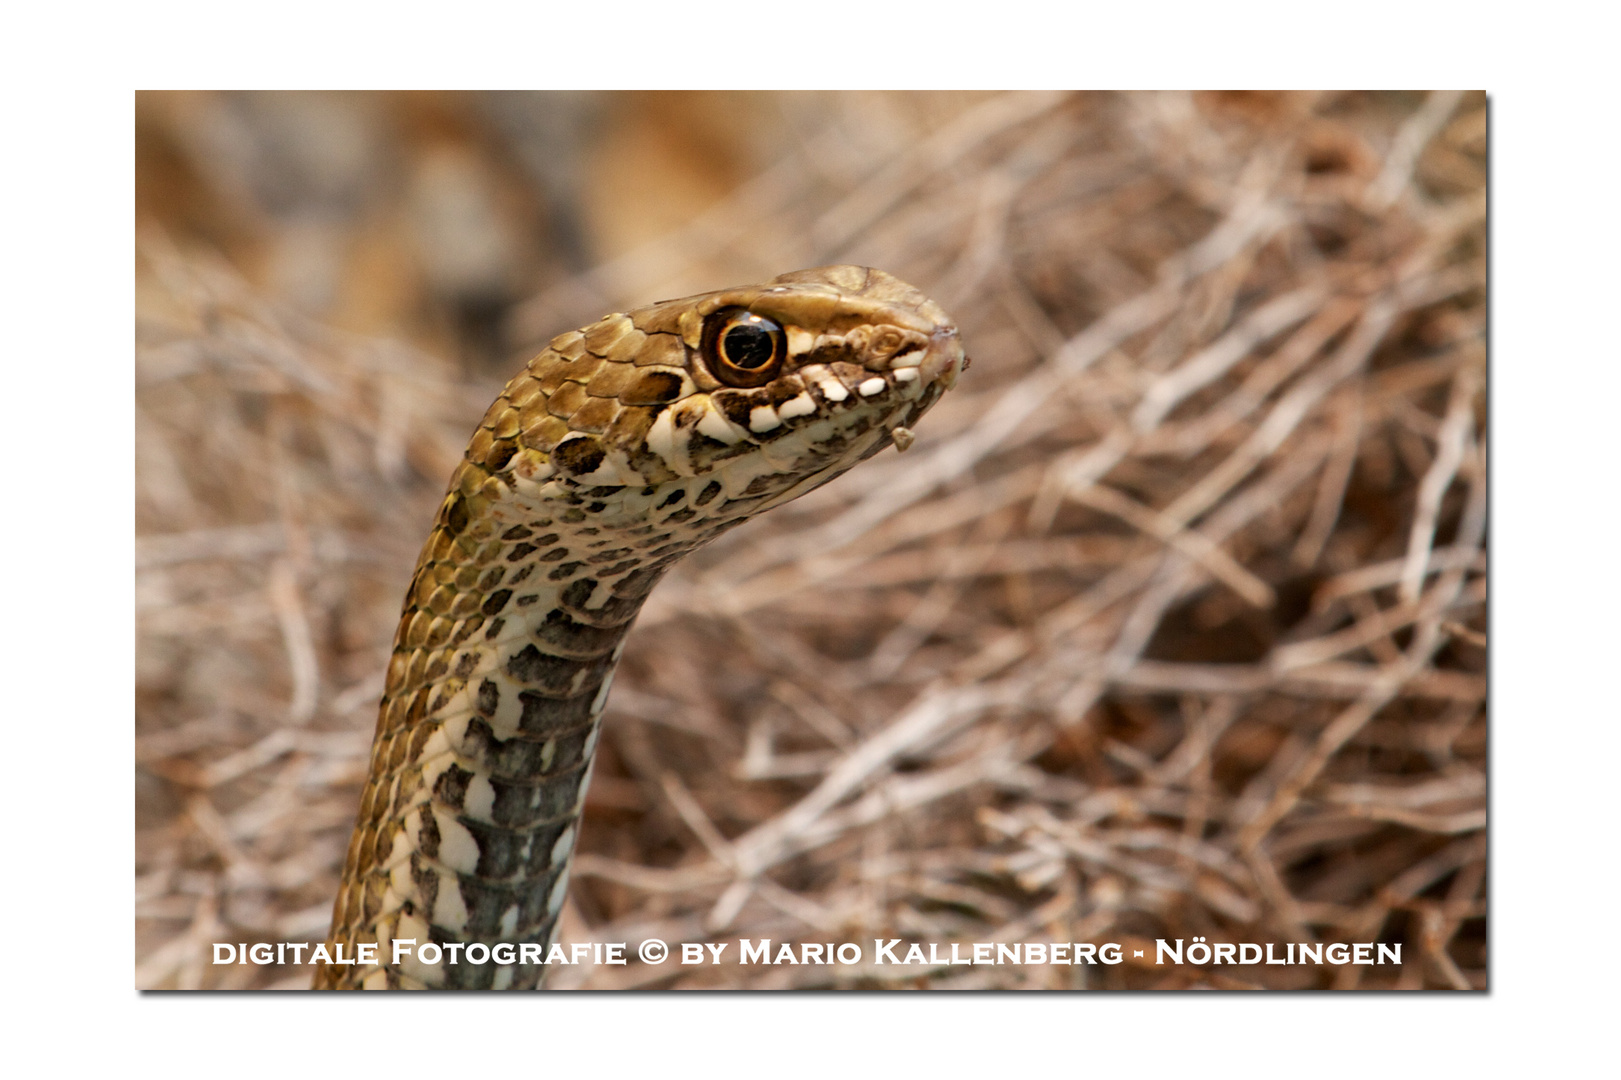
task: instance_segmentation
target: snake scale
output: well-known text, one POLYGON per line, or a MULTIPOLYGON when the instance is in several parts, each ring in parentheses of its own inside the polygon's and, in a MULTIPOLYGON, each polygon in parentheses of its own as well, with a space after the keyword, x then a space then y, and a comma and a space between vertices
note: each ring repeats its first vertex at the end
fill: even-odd
POLYGON ((557 337, 508 384, 474 433, 420 556, 395 635, 365 786, 326 945, 328 956, 358 962, 357 946, 376 943, 375 962, 321 963, 315 988, 531 989, 547 969, 534 959, 551 941, 563 903, 605 701, 629 628, 649 592, 675 561, 728 530, 820 486, 891 444, 906 449, 913 425, 967 365, 956 328, 936 303, 890 274, 856 265, 786 273, 766 283, 653 304, 557 337), (438 963, 390 947, 395 939, 439 943, 438 963))

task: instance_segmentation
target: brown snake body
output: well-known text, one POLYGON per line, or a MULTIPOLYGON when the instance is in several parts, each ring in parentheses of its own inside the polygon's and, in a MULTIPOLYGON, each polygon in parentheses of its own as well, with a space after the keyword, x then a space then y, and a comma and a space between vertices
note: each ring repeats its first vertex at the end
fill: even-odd
POLYGON ((374 961, 320 964, 316 988, 535 988, 562 907, 603 709, 625 636, 650 590, 674 562, 723 532, 825 483, 891 443, 905 449, 916 421, 966 365, 955 326, 936 304, 892 275, 861 267, 835 266, 783 275, 766 284, 662 302, 558 336, 502 392, 474 434, 420 557, 396 632, 359 815, 351 840, 326 950, 351 962, 375 945, 374 961), (393 945, 411 940, 440 945, 435 963, 393 945))

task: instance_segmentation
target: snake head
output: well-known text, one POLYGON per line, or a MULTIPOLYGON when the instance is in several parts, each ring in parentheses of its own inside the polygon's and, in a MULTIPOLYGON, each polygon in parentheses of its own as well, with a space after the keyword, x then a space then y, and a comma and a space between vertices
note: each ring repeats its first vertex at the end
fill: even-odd
MULTIPOLYGON (((554 498, 567 491, 595 490, 600 503, 616 488, 656 502, 671 497, 666 488, 691 489, 689 506, 728 506, 726 518, 738 518, 802 495, 891 444, 909 445, 912 425, 954 382, 966 363, 956 327, 940 307, 914 287, 881 270, 855 266, 831 266, 785 274, 768 282, 656 303, 559 336, 508 385, 469 447, 469 466, 525 496, 554 498)), ((641 498, 613 499, 612 516, 638 513, 641 498)))

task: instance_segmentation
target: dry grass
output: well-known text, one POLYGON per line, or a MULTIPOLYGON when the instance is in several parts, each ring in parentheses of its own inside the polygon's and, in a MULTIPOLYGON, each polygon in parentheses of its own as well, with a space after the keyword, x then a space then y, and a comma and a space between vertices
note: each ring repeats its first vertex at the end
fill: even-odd
MULTIPOLYGON (((1479 94, 804 96, 760 100, 793 119, 772 163, 688 224, 583 271, 541 265, 503 329, 510 344, 541 339, 613 308, 837 260, 880 265, 927 290, 958 318, 974 365, 903 456, 889 454, 688 559, 653 596, 633 636, 613 697, 562 936, 566 941, 727 940, 823 941, 1121 941, 1129 959, 1118 967, 580 967, 555 972, 553 987, 1483 988, 1486 984, 1485 101, 1479 94), (1213 941, 1401 942, 1403 967, 1153 967, 1129 946, 1198 935, 1213 941)), ((465 438, 500 383, 401 343, 325 328, 176 236, 187 231, 160 211, 141 239, 138 284, 138 987, 306 986, 305 968, 209 967, 206 942, 320 939, 364 772, 383 662, 415 553, 465 438)), ((473 160, 507 161, 475 139, 473 160)))

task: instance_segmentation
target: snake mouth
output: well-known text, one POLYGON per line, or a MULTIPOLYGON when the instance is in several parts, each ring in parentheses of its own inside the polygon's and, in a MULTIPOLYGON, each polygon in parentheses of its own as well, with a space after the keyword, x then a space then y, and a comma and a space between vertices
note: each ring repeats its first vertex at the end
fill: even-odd
POLYGON ((961 372, 966 369, 968 362, 962 346, 959 331, 955 325, 947 324, 936 328, 930 336, 929 344, 920 365, 920 373, 926 384, 939 382, 944 389, 952 388, 961 372))

